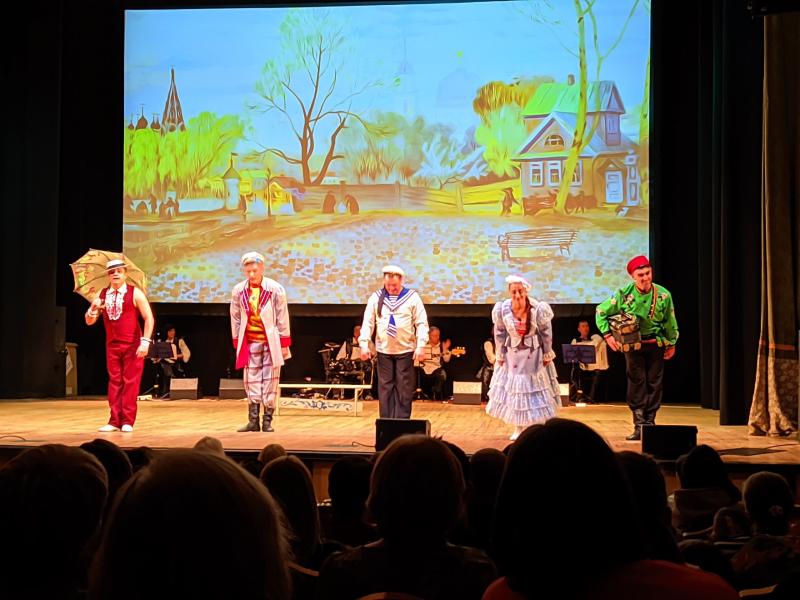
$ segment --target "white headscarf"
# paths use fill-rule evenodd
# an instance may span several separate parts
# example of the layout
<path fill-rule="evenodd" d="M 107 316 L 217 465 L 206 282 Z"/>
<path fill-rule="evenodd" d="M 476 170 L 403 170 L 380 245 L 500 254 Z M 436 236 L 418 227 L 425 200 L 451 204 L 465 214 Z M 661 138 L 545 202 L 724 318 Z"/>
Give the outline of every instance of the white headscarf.
<path fill-rule="evenodd" d="M 521 276 L 517 275 L 508 275 L 505 279 L 506 284 L 509 286 L 514 283 L 518 283 L 523 285 L 525 287 L 526 291 L 530 291 L 532 287 L 530 283 L 526 279 Z"/>

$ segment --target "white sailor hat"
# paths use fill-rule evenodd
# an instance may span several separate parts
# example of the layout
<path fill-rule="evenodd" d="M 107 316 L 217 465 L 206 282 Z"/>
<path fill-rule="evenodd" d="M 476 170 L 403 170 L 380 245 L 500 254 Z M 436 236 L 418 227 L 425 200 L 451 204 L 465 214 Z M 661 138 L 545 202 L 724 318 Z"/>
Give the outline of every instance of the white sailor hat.
<path fill-rule="evenodd" d="M 242 267 L 249 263 L 256 262 L 265 263 L 265 258 L 260 252 L 251 251 L 243 254 L 240 260 Z"/>
<path fill-rule="evenodd" d="M 521 276 L 517 275 L 508 275 L 505 279 L 506 284 L 510 286 L 511 284 L 516 283 L 522 284 L 528 292 L 532 286 L 526 279 Z"/>
<path fill-rule="evenodd" d="M 400 267 L 395 265 L 385 265 L 382 269 L 382 274 L 398 274 L 401 278 L 405 276 L 404 270 Z"/>
<path fill-rule="evenodd" d="M 109 271 L 118 268 L 127 268 L 127 264 L 123 260 L 119 259 L 113 259 L 106 262 L 106 270 Z"/>

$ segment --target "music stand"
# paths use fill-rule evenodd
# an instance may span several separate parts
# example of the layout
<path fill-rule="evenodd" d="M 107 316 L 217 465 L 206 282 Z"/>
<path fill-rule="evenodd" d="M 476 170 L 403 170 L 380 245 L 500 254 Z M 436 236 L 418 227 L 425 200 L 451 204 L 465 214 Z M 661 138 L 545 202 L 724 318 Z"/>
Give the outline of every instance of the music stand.
<path fill-rule="evenodd" d="M 563 362 L 572 364 L 570 378 L 571 383 L 575 381 L 575 369 L 577 364 L 589 365 L 596 362 L 596 349 L 594 345 L 586 344 L 562 344 Z M 576 406 L 585 406 L 583 399 L 583 390 L 578 385 Z"/>
<path fill-rule="evenodd" d="M 162 373 L 161 365 L 157 364 L 161 359 L 174 359 L 173 346 L 170 342 L 157 341 L 150 344 L 150 346 L 147 357 L 156 364 L 156 372 L 154 384 L 152 387 L 145 391 L 143 396 L 155 390 L 155 396 L 158 397 L 161 389 Z"/>

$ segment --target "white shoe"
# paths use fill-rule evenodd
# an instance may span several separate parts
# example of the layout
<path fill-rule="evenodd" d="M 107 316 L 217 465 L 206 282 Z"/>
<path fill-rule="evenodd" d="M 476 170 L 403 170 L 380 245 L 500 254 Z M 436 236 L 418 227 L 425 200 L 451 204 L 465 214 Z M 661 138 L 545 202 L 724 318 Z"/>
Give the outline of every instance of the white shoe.
<path fill-rule="evenodd" d="M 511 435 L 509 439 L 512 441 L 516 441 L 524 429 L 520 427 L 515 427 L 514 431 Z"/>
<path fill-rule="evenodd" d="M 129 424 L 124 424 L 123 426 L 122 424 L 121 431 L 124 432 L 132 432 L 133 430 L 133 426 Z"/>
<path fill-rule="evenodd" d="M 96 431 L 101 432 L 115 432 L 119 431 L 119 428 L 110 424 L 108 424 L 101 427 Z"/>

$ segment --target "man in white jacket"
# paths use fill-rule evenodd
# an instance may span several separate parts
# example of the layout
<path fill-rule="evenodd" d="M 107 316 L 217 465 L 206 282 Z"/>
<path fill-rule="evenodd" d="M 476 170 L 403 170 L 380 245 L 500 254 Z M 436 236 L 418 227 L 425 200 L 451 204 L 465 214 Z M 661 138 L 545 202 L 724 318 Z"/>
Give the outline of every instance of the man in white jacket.
<path fill-rule="evenodd" d="M 232 290 L 230 310 L 233 345 L 236 350 L 236 369 L 244 368 L 244 384 L 248 400 L 248 424 L 237 431 L 243 432 L 256 431 L 273 432 L 272 421 L 277 400 L 280 370 L 285 360 L 291 357 L 289 349 L 291 341 L 288 309 L 285 290 L 279 283 L 264 276 L 264 256 L 256 252 L 248 252 L 241 257 L 241 264 L 247 279 L 237 284 Z M 264 405 L 263 422 L 259 428 L 259 408 Z"/>
<path fill-rule="evenodd" d="M 404 270 L 396 265 L 388 265 L 383 268 L 383 287 L 371 295 L 366 306 L 359 339 L 362 360 L 369 360 L 371 356 L 369 344 L 375 331 L 376 337 L 379 405 L 381 418 L 411 418 L 411 403 L 415 386 L 414 360 L 422 361 L 424 357 L 424 348 L 428 342 L 428 321 L 424 305 L 417 291 L 403 287 Z"/>

